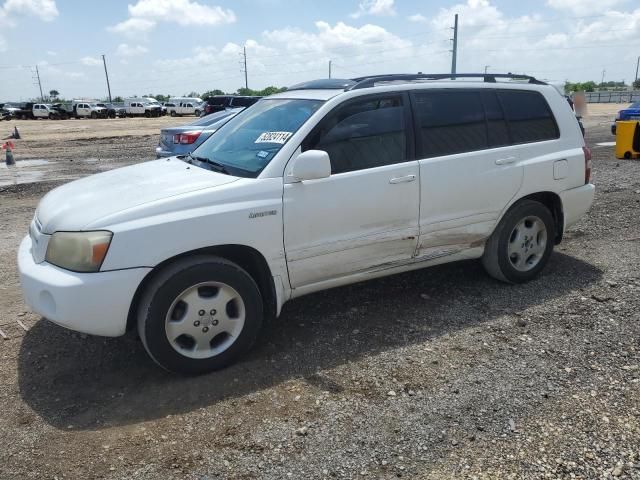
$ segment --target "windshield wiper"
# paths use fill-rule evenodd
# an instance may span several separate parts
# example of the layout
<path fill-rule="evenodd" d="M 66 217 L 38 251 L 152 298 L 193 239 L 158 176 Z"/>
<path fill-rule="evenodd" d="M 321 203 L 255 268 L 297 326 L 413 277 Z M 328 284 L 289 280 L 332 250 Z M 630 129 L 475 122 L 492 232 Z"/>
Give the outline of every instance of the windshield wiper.
<path fill-rule="evenodd" d="M 220 173 L 231 175 L 227 168 L 222 164 L 211 159 L 204 157 L 194 156 L 190 153 L 187 154 L 188 158 L 204 163 L 206 163 L 212 166 L 214 170 Z"/>

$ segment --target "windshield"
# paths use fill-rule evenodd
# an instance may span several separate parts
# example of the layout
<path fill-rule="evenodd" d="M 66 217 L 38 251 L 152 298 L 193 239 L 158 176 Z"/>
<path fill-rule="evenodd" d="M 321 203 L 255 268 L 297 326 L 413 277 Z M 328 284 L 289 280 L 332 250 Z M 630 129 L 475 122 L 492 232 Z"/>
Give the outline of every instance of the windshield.
<path fill-rule="evenodd" d="M 227 117 L 235 115 L 244 109 L 238 108 L 214 113 L 207 115 L 187 124 L 193 126 L 208 126 L 213 124 Z"/>
<path fill-rule="evenodd" d="M 234 175 L 256 177 L 273 158 L 286 142 L 321 105 L 324 101 L 299 99 L 266 99 L 258 102 L 250 108 L 243 111 L 227 123 L 214 135 L 194 151 L 194 156 L 202 157 L 223 165 Z"/>
<path fill-rule="evenodd" d="M 628 108 L 636 109 L 640 109 L 640 102 L 634 102 L 636 103 L 632 103 Z"/>

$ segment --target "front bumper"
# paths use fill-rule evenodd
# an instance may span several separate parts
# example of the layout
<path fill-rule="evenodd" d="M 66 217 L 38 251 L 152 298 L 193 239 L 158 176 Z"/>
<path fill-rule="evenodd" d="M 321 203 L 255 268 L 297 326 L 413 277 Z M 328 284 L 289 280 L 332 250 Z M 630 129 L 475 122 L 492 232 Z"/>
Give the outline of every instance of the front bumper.
<path fill-rule="evenodd" d="M 129 309 L 136 290 L 145 276 L 152 269 L 144 268 L 91 273 L 78 273 L 65 270 L 45 262 L 36 264 L 31 253 L 32 243 L 31 238 L 27 235 L 20 244 L 18 255 L 18 266 L 23 293 L 26 302 L 33 311 L 66 328 L 89 334 L 115 337 L 125 334 Z"/>
<path fill-rule="evenodd" d="M 564 191 L 559 193 L 562 203 L 564 218 L 564 230 L 576 223 L 590 208 L 594 200 L 595 192 L 595 186 L 590 183 L 582 186 Z"/>

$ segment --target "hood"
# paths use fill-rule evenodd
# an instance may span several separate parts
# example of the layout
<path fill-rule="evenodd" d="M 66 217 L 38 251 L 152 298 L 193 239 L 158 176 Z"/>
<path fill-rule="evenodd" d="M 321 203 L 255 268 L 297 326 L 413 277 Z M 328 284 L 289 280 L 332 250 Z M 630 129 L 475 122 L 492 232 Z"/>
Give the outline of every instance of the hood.
<path fill-rule="evenodd" d="M 44 233 L 51 234 L 59 230 L 70 231 L 83 230 L 86 226 L 100 219 L 141 205 L 200 190 L 215 187 L 233 182 L 239 178 L 214 172 L 188 164 L 174 157 L 121 168 L 93 175 L 68 183 L 49 192 L 41 201 L 37 209 L 36 214 Z"/>

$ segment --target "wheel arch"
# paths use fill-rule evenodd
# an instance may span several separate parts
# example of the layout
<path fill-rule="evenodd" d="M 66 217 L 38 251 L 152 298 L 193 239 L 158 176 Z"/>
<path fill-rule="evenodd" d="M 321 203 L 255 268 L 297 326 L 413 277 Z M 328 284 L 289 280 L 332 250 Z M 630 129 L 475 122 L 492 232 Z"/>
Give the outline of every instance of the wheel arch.
<path fill-rule="evenodd" d="M 181 259 L 195 255 L 215 255 L 238 264 L 254 279 L 261 293 L 263 301 L 263 310 L 265 314 L 266 323 L 277 316 L 278 306 L 276 287 L 271 270 L 264 256 L 257 249 L 244 245 L 234 244 L 221 245 L 206 247 L 181 253 L 162 262 L 154 267 L 144 278 L 136 290 L 129 308 L 126 330 L 130 330 L 136 327 L 138 305 L 143 294 L 149 284 L 159 272 L 169 265 Z"/>
<path fill-rule="evenodd" d="M 552 214 L 555 225 L 555 245 L 561 243 L 564 232 L 564 214 L 561 197 L 557 193 L 549 191 L 543 191 L 541 192 L 535 192 L 519 198 L 510 205 L 509 208 L 504 211 L 502 217 L 510 210 L 524 200 L 531 200 L 536 201 L 546 206 Z"/>

